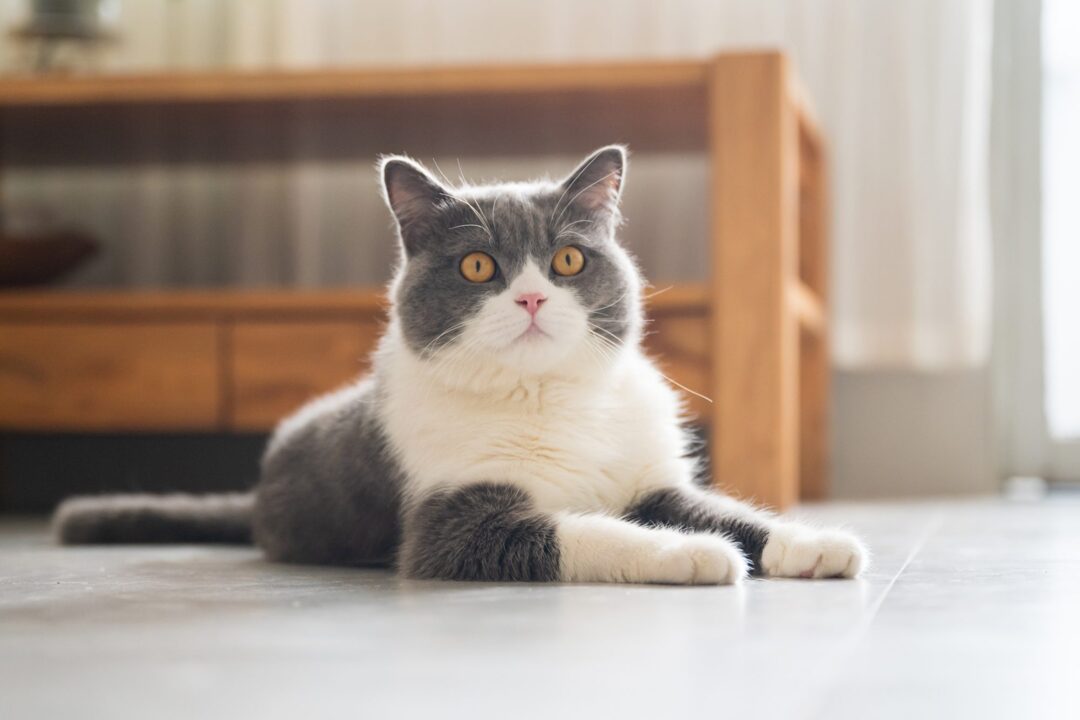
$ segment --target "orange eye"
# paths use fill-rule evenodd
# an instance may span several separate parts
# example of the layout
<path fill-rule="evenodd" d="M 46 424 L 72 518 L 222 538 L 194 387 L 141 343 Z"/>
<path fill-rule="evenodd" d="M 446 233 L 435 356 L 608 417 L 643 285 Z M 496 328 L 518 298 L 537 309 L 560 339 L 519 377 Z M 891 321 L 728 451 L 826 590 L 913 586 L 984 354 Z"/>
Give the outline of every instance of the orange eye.
<path fill-rule="evenodd" d="M 460 265 L 460 270 L 463 276 L 472 283 L 483 283 L 488 281 L 494 276 L 496 267 L 494 259 L 485 253 L 481 252 L 472 252 L 463 258 Z"/>
<path fill-rule="evenodd" d="M 552 267 L 555 272 L 562 276 L 572 276 L 581 272 L 585 263 L 585 259 L 583 253 L 577 247 L 571 246 L 566 246 L 557 251 L 552 260 Z"/>

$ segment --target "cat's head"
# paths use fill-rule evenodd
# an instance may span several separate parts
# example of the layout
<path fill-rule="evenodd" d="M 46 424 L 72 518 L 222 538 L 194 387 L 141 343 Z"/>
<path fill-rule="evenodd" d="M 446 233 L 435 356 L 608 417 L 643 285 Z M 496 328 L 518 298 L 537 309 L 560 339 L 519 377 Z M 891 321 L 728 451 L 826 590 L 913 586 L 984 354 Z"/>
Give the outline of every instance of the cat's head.
<path fill-rule="evenodd" d="M 613 145 L 594 152 L 561 182 L 548 181 L 455 187 L 407 157 L 385 157 L 380 164 L 386 199 L 396 219 L 404 259 L 392 289 L 395 320 L 408 348 L 422 360 L 501 367 L 527 374 L 542 374 L 576 364 L 607 365 L 624 345 L 637 344 L 640 333 L 640 279 L 635 265 L 615 237 L 626 164 L 625 148 Z"/>

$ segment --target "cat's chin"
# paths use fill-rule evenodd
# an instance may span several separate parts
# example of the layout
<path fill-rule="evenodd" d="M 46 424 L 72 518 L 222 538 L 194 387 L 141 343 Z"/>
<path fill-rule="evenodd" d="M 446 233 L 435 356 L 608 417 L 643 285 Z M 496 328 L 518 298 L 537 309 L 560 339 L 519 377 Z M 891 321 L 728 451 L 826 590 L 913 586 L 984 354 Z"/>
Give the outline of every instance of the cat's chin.
<path fill-rule="evenodd" d="M 617 362 L 621 351 L 600 353 L 590 349 L 585 341 L 575 342 L 556 336 L 538 334 L 520 338 L 503 350 L 495 354 L 498 364 L 508 373 L 537 378 L 549 377 L 554 378 L 588 380 L 608 373 Z"/>
<path fill-rule="evenodd" d="M 542 329 L 537 324 L 532 324 L 523 332 L 516 337 L 513 343 L 529 342 L 547 340 L 551 340 L 551 335 Z"/>
<path fill-rule="evenodd" d="M 497 361 L 508 370 L 517 371 L 529 375 L 541 375 L 551 371 L 563 364 L 572 353 L 572 349 L 567 347 L 557 339 L 537 328 L 528 330 L 516 338 L 506 347 L 495 354 Z"/>
<path fill-rule="evenodd" d="M 562 363 L 573 353 L 576 344 L 572 330 L 564 327 L 545 327 L 538 322 L 528 323 L 523 329 L 515 328 L 501 340 L 489 345 L 487 353 L 499 364 L 510 370 L 520 370 L 527 374 L 542 373 Z"/>

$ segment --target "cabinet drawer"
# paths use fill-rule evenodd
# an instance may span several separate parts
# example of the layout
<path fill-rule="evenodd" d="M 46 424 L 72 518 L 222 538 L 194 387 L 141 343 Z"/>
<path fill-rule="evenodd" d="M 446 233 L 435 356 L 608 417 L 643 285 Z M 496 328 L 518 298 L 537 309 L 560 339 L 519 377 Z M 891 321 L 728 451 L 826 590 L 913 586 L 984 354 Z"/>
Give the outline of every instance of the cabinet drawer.
<path fill-rule="evenodd" d="M 380 328 L 378 322 L 358 319 L 354 321 L 292 321 L 238 322 L 230 327 L 230 373 L 229 426 L 238 430 L 265 430 L 271 428 L 282 418 L 313 397 L 334 389 L 357 377 L 368 368 L 368 356 L 375 346 Z"/>
<path fill-rule="evenodd" d="M 218 332 L 212 323 L 129 323 L 70 323 L 0 324 L 0 427 L 24 430 L 210 430 L 220 425 Z"/>

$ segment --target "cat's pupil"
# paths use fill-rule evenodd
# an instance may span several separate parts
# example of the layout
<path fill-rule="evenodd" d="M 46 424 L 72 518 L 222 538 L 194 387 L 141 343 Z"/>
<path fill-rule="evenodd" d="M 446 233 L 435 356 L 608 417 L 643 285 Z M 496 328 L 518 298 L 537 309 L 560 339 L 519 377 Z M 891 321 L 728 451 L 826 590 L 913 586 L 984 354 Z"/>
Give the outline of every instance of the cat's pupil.
<path fill-rule="evenodd" d="M 481 263 L 478 259 L 475 262 L 475 270 L 477 274 L 479 274 L 481 270 Z"/>
<path fill-rule="evenodd" d="M 564 254 L 564 260 L 566 265 L 569 266 L 571 265 L 571 259 L 569 253 Z"/>

